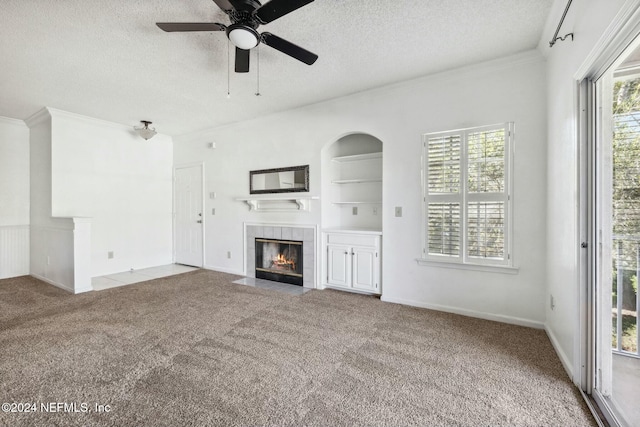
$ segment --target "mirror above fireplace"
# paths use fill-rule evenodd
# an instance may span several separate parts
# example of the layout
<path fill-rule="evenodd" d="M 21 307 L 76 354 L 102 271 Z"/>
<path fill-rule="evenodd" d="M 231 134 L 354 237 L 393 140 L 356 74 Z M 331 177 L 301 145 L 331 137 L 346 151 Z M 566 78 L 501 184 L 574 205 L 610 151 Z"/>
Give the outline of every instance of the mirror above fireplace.
<path fill-rule="evenodd" d="M 309 192 L 309 165 L 291 167 L 250 171 L 250 194 L 265 194 L 294 192 Z"/>

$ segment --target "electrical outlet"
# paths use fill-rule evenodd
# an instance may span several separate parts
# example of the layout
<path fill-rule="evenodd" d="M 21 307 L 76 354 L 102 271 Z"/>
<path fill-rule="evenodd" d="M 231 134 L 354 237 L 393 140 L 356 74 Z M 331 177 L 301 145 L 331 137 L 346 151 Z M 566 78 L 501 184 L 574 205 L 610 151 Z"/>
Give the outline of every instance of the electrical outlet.
<path fill-rule="evenodd" d="M 553 295 L 550 295 L 550 309 L 553 310 L 554 310 L 555 306 L 555 303 Z"/>
<path fill-rule="evenodd" d="M 231 251 L 227 251 L 227 258 L 229 259 L 233 258 L 232 257 Z"/>
<path fill-rule="evenodd" d="M 47 265 L 50 265 L 50 256 L 47 256 L 46 261 Z"/>
<path fill-rule="evenodd" d="M 209 195 L 210 199 L 216 199 L 217 195 L 216 196 L 216 192 L 210 192 Z"/>
<path fill-rule="evenodd" d="M 378 209 L 377 207 L 373 207 L 373 215 L 377 215 L 378 213 Z"/>
<path fill-rule="evenodd" d="M 214 208 L 212 208 L 212 215 L 215 215 L 216 213 L 216 209 Z"/>
<path fill-rule="evenodd" d="M 395 207 L 395 217 L 402 217 L 402 207 Z"/>
<path fill-rule="evenodd" d="M 358 208 L 359 207 L 356 206 L 352 207 L 352 215 L 358 215 Z"/>
<path fill-rule="evenodd" d="M 113 259 L 114 257 L 114 253 L 113 251 L 109 251 L 108 254 L 108 259 Z"/>

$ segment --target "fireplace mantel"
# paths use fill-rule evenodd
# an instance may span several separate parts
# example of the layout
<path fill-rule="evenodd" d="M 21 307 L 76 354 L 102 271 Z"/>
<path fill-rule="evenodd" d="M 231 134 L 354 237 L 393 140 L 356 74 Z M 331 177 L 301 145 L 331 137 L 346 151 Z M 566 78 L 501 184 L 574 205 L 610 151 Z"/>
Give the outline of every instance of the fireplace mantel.
<path fill-rule="evenodd" d="M 280 212 L 287 211 L 310 211 L 311 200 L 318 200 L 320 196 L 298 195 L 290 194 L 292 195 L 270 196 L 259 196 L 235 199 L 244 202 L 249 206 L 249 210 L 258 212 L 259 211 Z"/>

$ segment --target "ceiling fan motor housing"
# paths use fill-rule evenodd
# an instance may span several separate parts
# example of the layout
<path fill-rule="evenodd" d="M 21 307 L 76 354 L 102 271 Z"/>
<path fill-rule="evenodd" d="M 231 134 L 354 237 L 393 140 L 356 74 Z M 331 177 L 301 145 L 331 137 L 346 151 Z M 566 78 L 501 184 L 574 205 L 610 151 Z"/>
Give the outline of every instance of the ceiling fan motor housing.
<path fill-rule="evenodd" d="M 256 0 L 234 0 L 231 2 L 236 12 L 237 11 L 243 11 L 252 12 L 261 7 L 261 3 Z"/>

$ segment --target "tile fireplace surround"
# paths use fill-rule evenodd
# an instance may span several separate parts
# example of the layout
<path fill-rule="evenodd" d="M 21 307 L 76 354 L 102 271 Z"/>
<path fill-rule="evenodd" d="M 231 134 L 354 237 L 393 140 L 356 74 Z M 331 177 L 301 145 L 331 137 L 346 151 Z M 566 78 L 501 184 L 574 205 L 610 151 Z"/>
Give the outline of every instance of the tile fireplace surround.
<path fill-rule="evenodd" d="M 306 288 L 316 288 L 316 277 L 317 227 L 313 225 L 299 225 L 265 224 L 245 223 L 245 241 L 246 277 L 255 278 L 255 238 L 301 241 L 303 242 L 303 286 Z"/>

